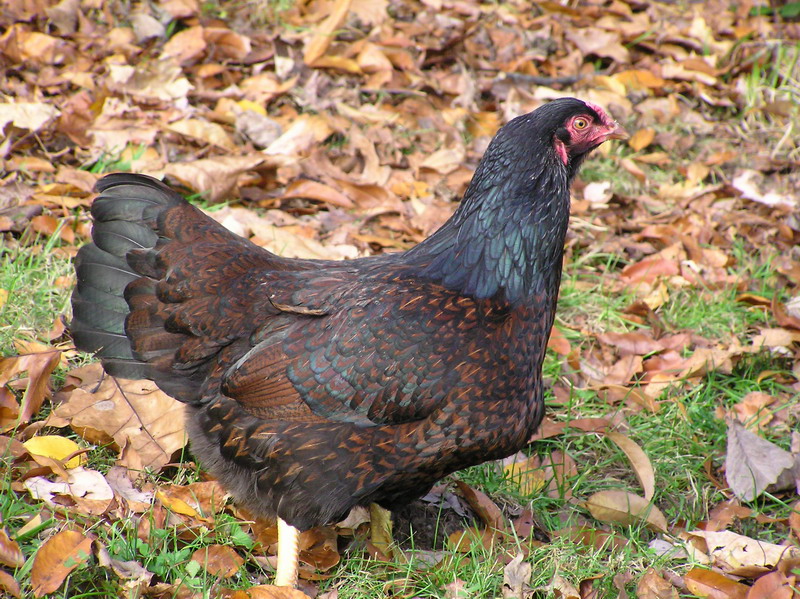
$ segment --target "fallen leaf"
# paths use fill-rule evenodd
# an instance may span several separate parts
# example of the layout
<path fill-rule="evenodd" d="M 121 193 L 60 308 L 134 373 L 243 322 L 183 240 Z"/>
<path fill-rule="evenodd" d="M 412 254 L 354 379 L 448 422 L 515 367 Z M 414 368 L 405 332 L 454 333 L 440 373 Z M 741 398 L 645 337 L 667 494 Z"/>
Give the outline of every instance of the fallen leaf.
<path fill-rule="evenodd" d="M 539 587 L 533 590 L 543 592 L 547 596 L 551 596 L 557 599 L 582 599 L 579 590 L 570 582 L 565 578 L 556 573 L 549 584 Z"/>
<path fill-rule="evenodd" d="M 734 581 L 717 572 L 700 568 L 694 568 L 684 575 L 684 581 L 689 591 L 693 594 L 699 597 L 713 599 L 746 599 L 750 587 Z"/>
<path fill-rule="evenodd" d="M 22 594 L 20 584 L 15 578 L 8 573 L 0 569 L 0 588 L 13 597 L 17 599 L 22 599 Z"/>
<path fill-rule="evenodd" d="M 636 595 L 637 599 L 678 599 L 679 595 L 677 589 L 660 575 L 654 568 L 648 568 L 639 580 L 637 584 Z"/>
<path fill-rule="evenodd" d="M 641 128 L 634 132 L 627 141 L 628 145 L 636 152 L 640 151 L 650 145 L 654 141 L 656 133 L 654 129 L 650 128 Z"/>
<path fill-rule="evenodd" d="M 35 597 L 41 597 L 58 589 L 66 578 L 74 569 L 91 558 L 91 551 L 92 539 L 77 531 L 65 530 L 55 534 L 44 542 L 39 548 L 35 554 L 30 576 Z"/>
<path fill-rule="evenodd" d="M 114 378 L 105 374 L 100 364 L 96 363 L 69 372 L 65 389 L 58 394 L 61 401 L 48 420 L 52 426 L 69 426 L 90 442 L 106 443 L 112 440 L 120 450 L 123 464 L 137 470 L 147 467 L 157 470 L 170 461 L 174 452 L 186 445 L 186 434 L 184 430 L 184 405 L 160 391 L 152 381 L 135 381 Z"/>
<path fill-rule="evenodd" d="M 193 138 L 206 144 L 213 145 L 223 148 L 229 151 L 234 151 L 236 147 L 232 139 L 224 128 L 219 124 L 200 119 L 183 119 L 170 123 L 167 127 L 168 130 Z"/>
<path fill-rule="evenodd" d="M 589 497 L 583 504 L 590 512 L 595 519 L 605 522 L 618 523 L 627 526 L 643 523 L 649 528 L 658 532 L 666 532 L 668 528 L 666 519 L 659 509 L 644 498 L 625 491 L 609 490 L 596 493 Z"/>
<path fill-rule="evenodd" d="M 755 581 L 748 594 L 748 599 L 794 599 L 798 596 L 796 592 L 797 585 L 796 576 L 786 576 L 783 572 L 775 571 L 764 575 L 760 577 Z"/>
<path fill-rule="evenodd" d="M 7 384 L 27 372 L 27 384 L 20 403 L 17 407 L 15 400 L 10 396 L 9 401 L 14 403 L 12 414 L 4 410 L 0 411 L 0 430 L 4 432 L 15 428 L 28 421 L 40 409 L 48 391 L 50 376 L 60 361 L 61 352 L 56 351 L 28 354 L 0 359 L 0 398 L 2 398 Z"/>
<path fill-rule="evenodd" d="M 23 443 L 28 452 L 34 455 L 43 456 L 62 461 L 71 455 L 81 450 L 80 446 L 70 439 L 56 435 L 42 435 L 33 437 Z M 76 468 L 86 461 L 86 455 L 80 454 L 73 457 L 63 464 L 65 468 Z"/>
<path fill-rule="evenodd" d="M 313 35 L 306 46 L 303 58 L 305 64 L 309 66 L 315 66 L 315 62 L 325 54 L 334 38 L 335 31 L 341 27 L 350 9 L 351 0 L 337 0 L 330 11 L 329 16 L 315 29 Z"/>
<path fill-rule="evenodd" d="M 644 491 L 644 498 L 649 501 L 653 499 L 655 488 L 655 477 L 652 465 L 648 457 L 638 444 L 629 437 L 617 432 L 610 431 L 605 433 L 607 437 L 613 441 L 626 455 L 634 468 L 634 471 Z"/>
<path fill-rule="evenodd" d="M 531 563 L 524 560 L 524 555 L 520 552 L 513 560 L 506 565 L 503 571 L 503 580 L 502 593 L 504 599 L 526 599 L 532 595 L 532 591 L 529 584 L 531 578 L 532 568 Z"/>
<path fill-rule="evenodd" d="M 500 531 L 508 531 L 508 526 L 502 512 L 492 500 L 484 493 L 474 488 L 462 481 L 456 481 L 456 485 L 464 498 L 489 529 Z"/>
<path fill-rule="evenodd" d="M 665 349 L 663 345 L 648 335 L 641 332 L 619 333 L 608 332 L 598 335 L 598 340 L 602 342 L 618 349 L 621 355 L 645 355 L 661 351 Z"/>
<path fill-rule="evenodd" d="M 8 123 L 12 123 L 16 127 L 34 132 L 39 131 L 56 118 L 60 114 L 53 104 L 30 102 L 16 102 L 14 103 L 0 103 L 0 130 L 4 129 Z"/>
<path fill-rule="evenodd" d="M 203 194 L 206 199 L 211 202 L 218 202 L 230 196 L 236 190 L 239 175 L 264 164 L 267 160 L 265 156 L 261 154 L 238 156 L 219 156 L 212 158 L 196 160 L 191 162 L 172 162 L 165 167 L 164 173 L 177 179 L 191 189 Z"/>
<path fill-rule="evenodd" d="M 735 495 L 745 501 L 751 501 L 762 494 L 769 485 L 775 484 L 785 472 L 791 473 L 794 468 L 794 459 L 790 453 L 745 428 L 737 422 L 730 422 L 728 429 L 725 471 L 726 481 Z"/>
<path fill-rule="evenodd" d="M 707 553 L 713 560 L 714 565 L 726 573 L 732 575 L 752 578 L 776 568 L 781 560 L 795 560 L 800 559 L 800 548 L 791 546 L 778 545 L 758 540 L 726 530 L 720 531 L 706 531 L 696 530 L 686 533 L 691 536 L 703 538 L 708 549 Z"/>
<path fill-rule="evenodd" d="M 668 259 L 646 259 L 636 263 L 630 264 L 624 268 L 620 274 L 620 278 L 626 283 L 633 284 L 642 282 L 653 283 L 658 277 L 678 275 L 680 271 L 676 261 Z"/>
<path fill-rule="evenodd" d="M 251 587 L 245 590 L 223 590 L 220 594 L 221 599 L 311 599 L 308 595 L 299 590 L 286 587 L 281 587 L 270 585 L 260 585 Z"/>
<path fill-rule="evenodd" d="M 518 486 L 520 493 L 527 496 L 531 496 L 543 488 L 545 483 L 545 474 L 541 466 L 538 456 L 527 456 L 521 452 L 510 458 L 511 461 L 504 466 L 503 471 L 505 476 L 511 481 Z"/>
<path fill-rule="evenodd" d="M 244 563 L 244 560 L 231 546 L 215 544 L 204 547 L 197 550 L 193 553 L 191 560 L 200 564 L 206 571 L 215 576 L 226 578 L 234 576 L 239 570 Z"/>
<path fill-rule="evenodd" d="M 0 530 L 0 563 L 13 568 L 21 568 L 25 562 L 25 557 L 18 543 L 10 538 L 4 526 Z"/>

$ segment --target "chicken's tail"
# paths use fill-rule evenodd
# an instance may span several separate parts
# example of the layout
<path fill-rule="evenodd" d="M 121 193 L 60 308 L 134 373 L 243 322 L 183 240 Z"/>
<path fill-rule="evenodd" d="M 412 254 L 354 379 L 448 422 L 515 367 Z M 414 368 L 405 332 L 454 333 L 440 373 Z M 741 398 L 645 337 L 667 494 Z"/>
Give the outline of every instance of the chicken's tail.
<path fill-rule="evenodd" d="M 158 180 L 144 175 L 112 174 L 100 180 L 96 187 L 100 194 L 91 207 L 93 219 L 92 243 L 81 248 L 75 262 L 77 284 L 72 297 L 73 318 L 70 328 L 76 348 L 96 353 L 108 374 L 124 378 L 154 380 L 165 392 L 180 400 L 192 403 L 199 401 L 200 388 L 220 351 L 252 324 L 252 315 L 246 304 L 231 311 L 232 299 L 247 304 L 248 290 L 237 288 L 237 283 L 250 268 L 269 268 L 279 258 L 228 231 Z"/>
<path fill-rule="evenodd" d="M 101 194 L 93 203 L 91 210 L 94 221 L 92 233 L 93 243 L 81 248 L 75 261 L 77 284 L 72 296 L 73 319 L 70 328 L 76 347 L 82 350 L 94 352 L 101 359 L 105 369 L 110 375 L 133 379 L 148 378 L 149 370 L 145 362 L 134 357 L 129 339 L 125 331 L 125 321 L 130 311 L 124 296 L 126 287 L 141 276 L 129 264 L 125 256 L 132 250 L 153 249 L 159 239 L 154 226 L 160 212 L 184 201 L 180 196 L 156 180 L 149 177 L 115 173 L 104 178 L 97 183 L 97 189 Z"/>

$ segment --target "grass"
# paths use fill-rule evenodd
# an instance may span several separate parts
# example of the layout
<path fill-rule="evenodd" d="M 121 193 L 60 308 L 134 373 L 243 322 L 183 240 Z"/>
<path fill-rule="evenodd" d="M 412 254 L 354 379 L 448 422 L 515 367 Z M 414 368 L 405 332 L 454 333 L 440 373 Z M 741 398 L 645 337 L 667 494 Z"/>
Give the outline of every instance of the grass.
<path fill-rule="evenodd" d="M 33 340 L 42 340 L 42 334 L 50 329 L 57 315 L 66 313 L 71 289 L 72 268 L 70 259 L 60 246 L 59 238 L 54 235 L 47 240 L 27 247 L 13 246 L 6 248 L 0 247 L 0 288 L 7 292 L 6 302 L 0 307 L 0 355 L 14 355 L 14 340 L 22 338 Z"/>

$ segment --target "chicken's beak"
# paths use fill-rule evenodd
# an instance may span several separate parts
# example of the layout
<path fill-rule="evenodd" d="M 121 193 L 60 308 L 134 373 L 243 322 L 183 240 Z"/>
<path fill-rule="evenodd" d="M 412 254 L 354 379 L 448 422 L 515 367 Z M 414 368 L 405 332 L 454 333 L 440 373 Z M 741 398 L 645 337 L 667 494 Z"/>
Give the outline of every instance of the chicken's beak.
<path fill-rule="evenodd" d="M 628 132 L 620 125 L 618 123 L 614 122 L 610 130 L 605 136 L 605 140 L 612 139 L 616 139 L 623 140 L 628 138 L 629 136 Z"/>

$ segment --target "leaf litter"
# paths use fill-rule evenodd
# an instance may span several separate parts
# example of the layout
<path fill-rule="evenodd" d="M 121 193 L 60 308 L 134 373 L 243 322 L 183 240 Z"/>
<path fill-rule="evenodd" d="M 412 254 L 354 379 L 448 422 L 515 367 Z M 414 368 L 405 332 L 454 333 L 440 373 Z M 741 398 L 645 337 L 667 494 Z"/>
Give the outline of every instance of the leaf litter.
<path fill-rule="evenodd" d="M 788 99 L 799 76 L 791 42 L 799 34 L 796 20 L 761 14 L 751 1 L 733 8 L 717 1 L 684 8 L 667 2 L 518 3 L 482 5 L 474 2 L 321 0 L 293 5 L 265 25 L 234 6 L 223 21 L 190 0 L 138 6 L 125 23 L 113 3 L 63 1 L 50 5 L 10 0 L 1 16 L 0 52 L 8 65 L 0 111 L 2 177 L 0 181 L 0 251 L 72 257 L 91 232 L 86 212 L 99 171 L 128 169 L 161 176 L 195 194 L 224 225 L 281 255 L 343 259 L 407 248 L 433 232 L 451 213 L 487 143 L 502 122 L 563 94 L 576 95 L 606 106 L 634 132 L 626 147 L 601 150 L 614 175 L 575 184 L 566 268 L 602 276 L 602 294 L 629 296 L 627 331 L 584 316 L 557 322 L 549 347 L 562 357 L 562 376 L 573 388 L 594 390 L 609 408 L 606 418 L 548 418 L 534 439 L 603 433 L 622 449 L 642 492 L 610 488 L 581 499 L 594 520 L 552 532 L 596 548 L 616 537 L 610 524 L 653 527 L 668 545 L 685 533 L 659 511 L 658 474 L 624 423 L 626 412 L 657 412 L 709 375 L 730 373 L 740 362 L 765 353 L 790 366 L 762 372 L 758 380 L 779 378 L 786 392 L 746 394 L 734 407 L 719 405 L 717 417 L 730 420 L 724 475 L 734 499 L 711 512 L 705 530 L 723 533 L 738 521 L 755 518 L 742 503 L 768 492 L 797 496 L 799 440 L 788 451 L 769 441 L 796 430 L 799 416 L 790 396 L 800 390 L 800 315 L 792 303 L 757 296 L 750 281 L 731 276 L 737 248 L 755 254 L 767 246 L 775 252 L 773 285 L 796 299 L 800 276 L 797 167 L 800 151 L 793 129 L 798 107 Z M 13 492 L 28 494 L 58 517 L 77 515 L 97 524 L 153 511 L 153 526 L 171 524 L 187 535 L 236 511 L 213 481 L 155 486 L 141 472 L 169 469 L 186 442 L 177 404 L 149 385 L 104 378 L 96 365 L 73 369 L 63 385 L 52 377 L 59 365 L 77 364 L 62 329 L 18 334 L 0 362 L 0 415 Z M 509 596 L 528 596 L 526 561 L 517 561 L 509 531 L 533 533 L 535 526 L 464 482 L 443 506 L 474 515 L 470 528 L 447 531 L 454 538 L 503 548 Z M 674 597 L 677 591 L 716 597 L 792 597 L 795 574 L 777 562 L 755 581 L 722 571 L 695 568 L 680 576 L 648 569 L 638 581 L 638 597 Z M 735 289 L 742 302 L 763 313 L 765 322 L 742 338 L 703 335 L 670 318 L 664 309 L 686 287 L 706 293 Z M 570 455 L 555 450 L 544 457 L 521 455 L 501 468 L 519 491 L 572 499 L 569 481 L 581 468 Z M 76 530 L 62 530 L 36 552 L 29 589 L 37 596 L 59 588 L 70 573 L 55 552 L 76 553 L 75 567 L 101 553 L 99 542 Z M 303 535 L 303 577 L 314 579 L 340 562 L 340 540 L 363 534 L 362 522 Z M 197 563 L 225 578 L 239 562 L 240 556 L 213 544 Z M 587 597 L 596 592 L 593 582 L 558 577 L 547 590 L 556 596 Z M 151 572 L 110 560 L 108 567 L 130 585 L 155 590 Z M 82 464 L 101 445 L 111 447 L 119 465 L 103 474 Z M 244 526 L 268 554 L 274 552 L 274 525 L 256 521 Z M 22 549 L 4 527 L 0 539 L 2 564 L 17 569 Z M 756 547 L 757 539 L 722 536 L 720 548 Z M 253 586 L 248 596 L 299 596 L 303 593 Z M 785 525 L 795 543 L 800 539 L 797 502 Z M 0 569 L 0 585 L 13 596 L 21 596 L 20 585 Z M 614 266 L 587 267 L 587 256 L 618 256 Z M 19 290 L 0 289 L 0 310 L 9 309 Z M 220 209 L 211 205 L 238 198 L 237 205 Z M 455 585 L 444 590 L 449 596 L 462 596 Z M 56 286 L 70 289 L 71 276 Z"/>

